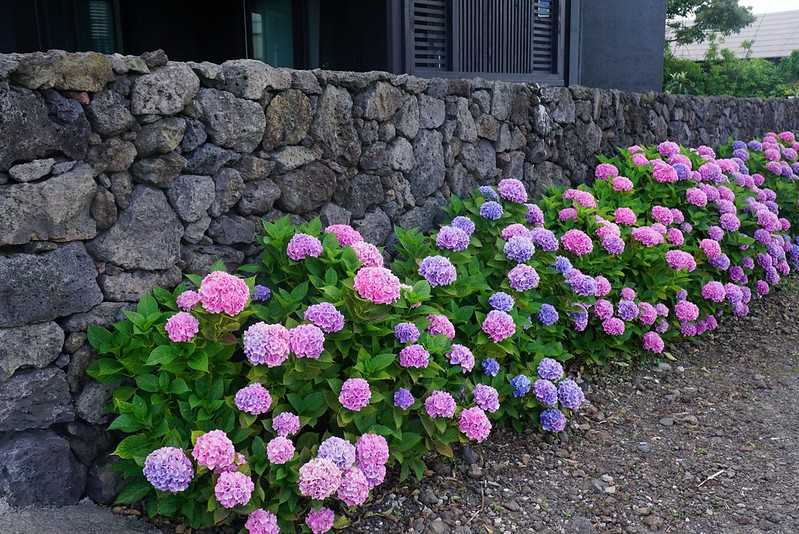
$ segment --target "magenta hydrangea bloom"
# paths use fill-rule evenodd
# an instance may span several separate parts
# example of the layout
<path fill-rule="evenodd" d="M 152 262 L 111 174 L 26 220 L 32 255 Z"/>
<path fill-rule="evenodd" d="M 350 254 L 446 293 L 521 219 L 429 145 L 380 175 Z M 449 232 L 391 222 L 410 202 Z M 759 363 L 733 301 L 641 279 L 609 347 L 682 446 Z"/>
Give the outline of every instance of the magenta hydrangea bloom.
<path fill-rule="evenodd" d="M 246 306 L 249 299 L 250 292 L 244 280 L 222 271 L 213 271 L 202 280 L 199 290 L 200 300 L 204 309 L 209 313 L 224 313 L 230 316 L 238 315 Z"/>
<path fill-rule="evenodd" d="M 191 290 L 186 290 L 179 295 L 176 299 L 176 304 L 178 308 L 184 311 L 188 311 L 200 302 L 201 300 L 200 294 L 198 292 Z"/>
<path fill-rule="evenodd" d="M 345 471 L 354 465 L 356 460 L 356 448 L 348 441 L 339 437 L 333 436 L 323 441 L 320 445 L 316 457 L 330 459 L 340 470 Z"/>
<path fill-rule="evenodd" d="M 624 323 L 621 319 L 614 317 L 606 319 L 602 322 L 602 326 L 605 333 L 612 336 L 619 336 L 624 334 L 625 328 Z"/>
<path fill-rule="evenodd" d="M 351 245 L 355 243 L 363 241 L 363 238 L 360 233 L 349 225 L 345 224 L 334 224 L 326 227 L 324 231 L 326 233 L 330 233 L 335 235 L 340 246 L 342 247 Z"/>
<path fill-rule="evenodd" d="M 283 436 L 277 436 L 268 442 L 266 447 L 267 457 L 270 463 L 278 465 L 284 464 L 288 462 L 293 458 L 295 451 L 295 447 L 292 441 Z"/>
<path fill-rule="evenodd" d="M 280 534 L 280 529 L 277 518 L 273 513 L 259 508 L 250 513 L 246 522 L 245 527 L 249 534 Z"/>
<path fill-rule="evenodd" d="M 502 229 L 500 235 L 504 240 L 508 240 L 513 237 L 519 236 L 521 237 L 530 238 L 531 231 L 525 226 L 518 223 L 514 223 L 509 225 Z"/>
<path fill-rule="evenodd" d="M 323 250 L 322 242 L 317 238 L 307 234 L 297 233 L 290 240 L 287 247 L 287 254 L 289 258 L 295 261 L 300 261 L 308 257 L 319 257 Z"/>
<path fill-rule="evenodd" d="M 612 289 L 611 285 L 609 281 L 606 277 L 600 275 L 595 277 L 596 289 L 595 296 L 600 297 L 606 296 L 610 293 Z"/>
<path fill-rule="evenodd" d="M 449 393 L 442 391 L 433 391 L 425 401 L 425 409 L 428 415 L 432 418 L 452 418 L 456 409 L 456 404 L 454 399 Z"/>
<path fill-rule="evenodd" d="M 459 429 L 468 439 L 479 443 L 485 440 L 491 432 L 492 426 L 484 411 L 478 407 L 474 407 L 462 410 L 459 420 Z"/>
<path fill-rule="evenodd" d="M 680 300 L 675 306 L 674 312 L 680 322 L 686 322 L 695 321 L 699 315 L 699 309 L 695 304 L 687 300 Z"/>
<path fill-rule="evenodd" d="M 519 292 L 523 292 L 538 287 L 540 279 L 539 275 L 533 267 L 521 263 L 509 271 L 508 276 L 509 284 L 511 288 Z"/>
<path fill-rule="evenodd" d="M 644 350 L 655 353 L 661 353 L 664 349 L 664 343 L 658 332 L 651 331 L 644 334 L 643 339 L 643 346 Z"/>
<path fill-rule="evenodd" d="M 496 344 L 512 336 L 516 332 L 516 327 L 512 317 L 505 312 L 497 310 L 491 310 L 487 315 L 482 324 L 482 329 Z"/>
<path fill-rule="evenodd" d="M 725 285 L 717 281 L 710 281 L 704 285 L 701 292 L 704 299 L 718 303 L 723 302 L 726 296 Z"/>
<path fill-rule="evenodd" d="M 201 435 L 197 438 L 192 451 L 192 455 L 199 464 L 211 470 L 225 468 L 231 465 L 234 461 L 235 451 L 233 443 L 222 430 L 213 430 Z"/>
<path fill-rule="evenodd" d="M 291 412 L 282 412 L 272 418 L 272 425 L 273 429 L 278 435 L 283 437 L 294 434 L 299 431 L 301 424 L 299 417 Z"/>
<path fill-rule="evenodd" d="M 671 165 L 660 162 L 655 162 L 652 172 L 654 180 L 660 183 L 673 183 L 679 181 L 679 176 L 675 168 Z"/>
<path fill-rule="evenodd" d="M 500 180 L 497 187 L 500 196 L 505 200 L 516 203 L 526 203 L 528 196 L 526 190 L 522 182 L 517 179 L 508 178 Z"/>
<path fill-rule="evenodd" d="M 453 283 L 457 280 L 457 273 L 456 269 L 449 259 L 443 256 L 427 256 L 421 262 L 419 266 L 418 273 L 425 278 L 431 287 L 447 286 Z"/>
<path fill-rule="evenodd" d="M 189 342 L 196 336 L 199 331 L 199 320 L 189 313 L 185 312 L 178 312 L 170 317 L 165 324 L 165 330 L 169 338 L 173 342 Z"/>
<path fill-rule="evenodd" d="M 671 211 L 669 208 L 661 206 L 653 206 L 651 210 L 651 215 L 653 219 L 657 222 L 662 224 L 665 226 L 672 224 L 673 220 L 673 216 Z"/>
<path fill-rule="evenodd" d="M 663 235 L 651 227 L 647 226 L 644 226 L 633 229 L 632 236 L 635 240 L 647 247 L 652 247 L 661 244 L 664 240 Z"/>
<path fill-rule="evenodd" d="M 608 163 L 601 163 L 596 166 L 595 171 L 595 177 L 601 180 L 617 177 L 619 175 L 619 171 L 615 165 Z"/>
<path fill-rule="evenodd" d="M 558 219 L 563 222 L 572 220 L 576 220 L 577 216 L 577 210 L 572 207 L 567 207 L 559 210 L 558 215 Z"/>
<path fill-rule="evenodd" d="M 365 469 L 369 466 L 385 465 L 389 458 L 389 447 L 385 438 L 379 434 L 367 433 L 359 437 L 356 443 L 356 457 L 358 464 L 361 469 Z"/>
<path fill-rule="evenodd" d="M 453 325 L 446 315 L 440 314 L 431 314 L 427 316 L 428 323 L 427 332 L 431 335 L 443 335 L 450 339 L 454 339 L 455 335 L 455 330 Z"/>
<path fill-rule="evenodd" d="M 357 293 L 361 298 L 377 304 L 391 304 L 397 301 L 400 297 L 400 280 L 389 270 L 382 267 L 362 267 L 356 274 L 354 281 L 354 287 Z"/>
<path fill-rule="evenodd" d="M 684 244 L 684 238 L 683 234 L 681 230 L 677 228 L 669 228 L 667 231 L 666 237 L 669 243 L 674 244 L 672 245 L 680 246 Z"/>
<path fill-rule="evenodd" d="M 337 491 L 337 498 L 349 506 L 357 506 L 363 504 L 368 497 L 370 487 L 367 479 L 364 473 L 357 467 L 352 467 L 343 473 L 342 479 Z"/>
<path fill-rule="evenodd" d="M 633 187 L 633 182 L 629 178 L 622 176 L 619 176 L 612 178 L 611 183 L 613 190 L 617 192 L 628 192 L 632 191 Z"/>
<path fill-rule="evenodd" d="M 657 148 L 659 153 L 663 156 L 667 157 L 673 154 L 678 153 L 680 149 L 678 144 L 670 141 L 665 141 L 660 143 Z"/>
<path fill-rule="evenodd" d="M 564 249 L 578 256 L 586 255 L 591 253 L 593 249 L 593 243 L 590 237 L 583 231 L 575 229 L 571 229 L 564 233 L 560 240 Z"/>
<path fill-rule="evenodd" d="M 627 300 L 633 300 L 636 298 L 636 294 L 635 290 L 629 287 L 624 287 L 620 292 L 621 298 Z"/>
<path fill-rule="evenodd" d="M 309 306 L 304 313 L 304 319 L 311 322 L 322 330 L 323 332 L 328 333 L 338 332 L 344 328 L 345 320 L 344 316 L 337 310 L 335 306 L 326 302 Z"/>
<path fill-rule="evenodd" d="M 457 344 L 452 344 L 451 349 L 448 355 L 450 364 L 455 365 L 460 365 L 464 373 L 470 372 L 473 368 L 475 363 L 475 359 L 471 350 L 463 345 Z"/>
<path fill-rule="evenodd" d="M 299 358 L 305 358 L 318 359 L 324 350 L 324 343 L 325 339 L 324 334 L 320 328 L 315 325 L 302 324 L 295 327 L 289 330 L 289 339 L 291 351 Z"/>
<path fill-rule="evenodd" d="M 666 253 L 665 258 L 668 265 L 675 270 L 684 270 L 688 272 L 691 272 L 695 270 L 697 265 L 693 256 L 687 252 L 679 250 L 671 250 Z"/>
<path fill-rule="evenodd" d="M 363 267 L 383 267 L 384 263 L 384 259 L 379 249 L 374 245 L 365 241 L 360 241 L 350 245 L 355 252 L 360 262 Z"/>
<path fill-rule="evenodd" d="M 342 476 L 342 472 L 331 460 L 323 458 L 315 458 L 310 460 L 299 468 L 298 484 L 298 488 L 301 495 L 317 500 L 323 500 L 335 493 L 341 483 Z"/>
<path fill-rule="evenodd" d="M 638 304 L 639 312 L 639 316 L 638 318 L 641 323 L 648 326 L 652 325 L 657 320 L 658 314 L 656 308 L 651 304 L 647 302 L 641 302 Z"/>
<path fill-rule="evenodd" d="M 708 259 L 712 259 L 721 256 L 722 253 L 720 245 L 718 242 L 711 239 L 702 239 L 699 244 L 699 246 L 702 250 Z"/>
<path fill-rule="evenodd" d="M 259 383 L 253 383 L 241 389 L 236 393 L 234 398 L 236 406 L 239 410 L 252 415 L 259 415 L 267 412 L 271 406 L 272 398 L 268 390 Z"/>
<path fill-rule="evenodd" d="M 250 477 L 240 472 L 233 471 L 221 473 L 215 485 L 214 493 L 217 501 L 225 508 L 232 508 L 245 505 L 249 502 L 254 488 L 254 484 Z"/>
<path fill-rule="evenodd" d="M 181 492 L 187 489 L 193 479 L 194 471 L 190 460 L 181 449 L 173 447 L 163 447 L 153 451 L 146 457 L 143 470 L 144 476 L 153 487 L 160 491 L 174 493 Z"/>
<path fill-rule="evenodd" d="M 483 384 L 477 384 L 474 388 L 473 393 L 473 397 L 475 404 L 485 411 L 493 413 L 497 411 L 500 407 L 498 391 L 491 386 Z"/>
<path fill-rule="evenodd" d="M 244 353 L 253 365 L 265 364 L 269 367 L 275 367 L 281 365 L 288 358 L 290 351 L 290 338 L 289 331 L 281 325 L 259 322 L 248 327 L 243 336 Z"/>
<path fill-rule="evenodd" d="M 308 512 L 305 519 L 306 524 L 313 534 L 323 534 L 329 531 L 333 528 L 335 517 L 334 511 L 327 507 L 323 507 L 318 509 L 313 509 Z"/>
<path fill-rule="evenodd" d="M 421 345 L 417 344 L 413 344 L 403 348 L 399 354 L 399 360 L 400 366 L 407 368 L 426 368 L 429 363 L 429 352 Z"/>
<path fill-rule="evenodd" d="M 350 378 L 343 382 L 339 396 L 339 400 L 342 406 L 352 411 L 359 411 L 363 408 L 368 405 L 371 398 L 371 391 L 368 383 L 365 379 L 359 378 Z"/>
<path fill-rule="evenodd" d="M 594 312 L 597 317 L 602 320 L 608 319 L 613 316 L 614 311 L 614 307 L 612 303 L 605 299 L 601 299 L 596 301 L 594 305 Z"/>
<path fill-rule="evenodd" d="M 689 188 L 686 192 L 686 201 L 690 204 L 699 207 L 703 207 L 707 205 L 708 199 L 705 192 L 699 188 Z"/>
<path fill-rule="evenodd" d="M 436 240 L 436 246 L 440 249 L 448 250 L 458 252 L 466 250 L 469 244 L 469 235 L 462 229 L 452 226 L 443 226 L 438 232 Z"/>

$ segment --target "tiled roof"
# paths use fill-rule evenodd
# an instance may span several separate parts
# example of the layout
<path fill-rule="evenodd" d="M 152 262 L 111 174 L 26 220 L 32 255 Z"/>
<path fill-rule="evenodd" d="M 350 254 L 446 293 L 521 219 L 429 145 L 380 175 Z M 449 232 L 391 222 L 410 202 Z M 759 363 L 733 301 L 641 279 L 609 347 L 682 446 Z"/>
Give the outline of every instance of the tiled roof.
<path fill-rule="evenodd" d="M 799 50 L 799 10 L 757 15 L 754 22 L 738 33 L 719 39 L 718 44 L 719 50 L 726 48 L 731 50 L 736 56 L 743 57 L 746 52 L 741 45 L 745 41 L 752 41 L 751 56 L 757 58 L 779 58 L 787 56 L 794 50 Z M 695 60 L 703 60 L 709 47 L 709 42 L 673 46 L 674 54 L 678 57 Z"/>

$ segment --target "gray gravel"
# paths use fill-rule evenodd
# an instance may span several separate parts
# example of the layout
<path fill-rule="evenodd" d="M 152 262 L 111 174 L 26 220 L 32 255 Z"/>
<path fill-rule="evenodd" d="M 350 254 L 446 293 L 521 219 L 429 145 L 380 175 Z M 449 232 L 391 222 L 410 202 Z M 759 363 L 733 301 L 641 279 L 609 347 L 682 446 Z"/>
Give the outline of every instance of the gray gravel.
<path fill-rule="evenodd" d="M 113 513 L 110 509 L 93 504 L 90 500 L 85 499 L 76 505 L 64 507 L 33 507 L 17 510 L 10 509 L 6 503 L 0 500 L 0 533 L 5 534 L 156 534 L 162 532 L 140 518 L 125 516 Z"/>

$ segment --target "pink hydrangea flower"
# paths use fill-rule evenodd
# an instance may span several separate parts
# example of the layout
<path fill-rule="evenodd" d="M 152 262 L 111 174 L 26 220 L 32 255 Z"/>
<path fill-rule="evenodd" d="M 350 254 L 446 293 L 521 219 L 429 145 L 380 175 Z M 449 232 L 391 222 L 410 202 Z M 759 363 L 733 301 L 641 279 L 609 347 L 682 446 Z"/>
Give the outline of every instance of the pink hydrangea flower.
<path fill-rule="evenodd" d="M 244 353 L 252 364 L 265 364 L 269 367 L 277 367 L 287 360 L 290 352 L 290 338 L 289 331 L 281 325 L 259 322 L 248 327 L 243 336 Z"/>
<path fill-rule="evenodd" d="M 564 249 L 578 256 L 586 255 L 591 253 L 593 249 L 593 243 L 590 237 L 583 231 L 575 229 L 571 229 L 564 233 L 564 234 L 561 238 L 561 243 Z"/>
<path fill-rule="evenodd" d="M 425 401 L 425 409 L 428 415 L 432 418 L 452 418 L 456 409 L 456 404 L 454 399 L 449 393 L 442 391 L 433 391 Z"/>
<path fill-rule="evenodd" d="M 324 458 L 315 458 L 310 460 L 299 468 L 298 487 L 301 495 L 320 501 L 325 499 L 335 493 L 341 483 L 342 477 L 341 471 L 331 460 Z"/>
<path fill-rule="evenodd" d="M 687 252 L 679 250 L 669 250 L 665 256 L 667 264 L 674 270 L 683 270 L 689 272 L 693 272 L 696 268 L 697 264 L 693 256 Z"/>
<path fill-rule="evenodd" d="M 663 162 L 655 162 L 653 169 L 653 178 L 660 183 L 673 183 L 678 181 L 679 179 L 677 172 L 672 166 Z"/>
<path fill-rule="evenodd" d="M 629 178 L 621 176 L 617 176 L 612 179 L 611 182 L 613 190 L 617 192 L 628 192 L 632 191 L 633 187 L 633 183 Z"/>
<path fill-rule="evenodd" d="M 575 220 L 577 217 L 577 212 L 575 208 L 571 207 L 567 207 L 560 210 L 558 214 L 559 221 L 564 221 Z"/>
<path fill-rule="evenodd" d="M 491 310 L 487 315 L 482 324 L 482 329 L 496 344 L 514 335 L 516 330 L 516 326 L 511 316 L 505 312 L 497 310 Z"/>
<path fill-rule="evenodd" d="M 513 237 L 521 236 L 526 238 L 531 239 L 531 233 L 529 229 L 523 225 L 518 223 L 514 223 L 509 225 L 502 229 L 501 234 L 502 239 L 506 240 L 506 241 Z"/>
<path fill-rule="evenodd" d="M 448 318 L 448 317 L 442 314 L 432 314 L 427 316 L 428 322 L 427 332 L 432 335 L 443 335 L 450 339 L 454 339 L 455 335 L 455 331 L 454 326 Z"/>
<path fill-rule="evenodd" d="M 194 447 L 192 451 L 192 455 L 199 464 L 211 470 L 225 468 L 233 464 L 235 452 L 234 446 L 232 442 L 222 430 L 213 430 L 199 436 L 196 440 Z"/>
<path fill-rule="evenodd" d="M 231 508 L 246 505 L 250 500 L 252 492 L 254 489 L 254 484 L 250 477 L 242 473 L 233 471 L 221 473 L 216 483 L 214 491 L 217 500 L 224 508 Z"/>
<path fill-rule="evenodd" d="M 318 359 L 324 350 L 324 343 L 325 339 L 324 334 L 320 328 L 315 325 L 303 324 L 305 325 L 299 325 L 289 330 L 289 339 L 291 351 L 299 358 L 305 358 Z"/>
<path fill-rule="evenodd" d="M 701 293 L 703 298 L 718 303 L 725 301 L 726 293 L 724 285 L 723 283 L 716 281 L 708 281 L 703 287 Z"/>
<path fill-rule="evenodd" d="M 186 290 L 179 295 L 176 299 L 176 304 L 178 308 L 184 311 L 188 311 L 200 302 L 201 298 L 199 293 L 195 291 L 191 290 Z"/>
<path fill-rule="evenodd" d="M 595 178 L 602 180 L 616 177 L 619 175 L 619 171 L 615 165 L 608 163 L 601 163 L 596 166 L 595 171 Z"/>
<path fill-rule="evenodd" d="M 471 350 L 463 345 L 457 344 L 452 344 L 451 349 L 448 355 L 450 364 L 455 365 L 460 365 L 464 373 L 470 372 L 473 368 L 475 363 L 475 359 Z"/>
<path fill-rule="evenodd" d="M 185 312 L 178 312 L 170 317 L 165 324 L 165 329 L 169 339 L 173 342 L 189 342 L 196 336 L 199 331 L 199 321 L 192 314 Z"/>
<path fill-rule="evenodd" d="M 675 306 L 674 312 L 680 322 L 686 322 L 695 321 L 699 315 L 699 310 L 697 306 L 691 302 L 686 300 L 680 300 Z"/>
<path fill-rule="evenodd" d="M 624 334 L 625 328 L 624 321 L 615 317 L 611 317 L 606 319 L 602 322 L 602 326 L 605 333 L 612 336 L 619 336 Z"/>
<path fill-rule="evenodd" d="M 367 479 L 363 472 L 357 467 L 352 467 L 343 473 L 342 479 L 337 491 L 337 498 L 349 506 L 357 506 L 363 504 L 369 496 L 369 484 Z"/>
<path fill-rule="evenodd" d="M 280 529 L 277 518 L 273 513 L 259 508 L 250 513 L 246 522 L 245 527 L 249 534 L 280 534 Z"/>
<path fill-rule="evenodd" d="M 284 464 L 290 461 L 294 455 L 295 451 L 295 447 L 292 441 L 282 436 L 277 436 L 268 442 L 266 450 L 269 462 L 277 465 Z"/>
<path fill-rule="evenodd" d="M 653 331 L 651 331 L 644 334 L 643 339 L 643 348 L 650 352 L 661 354 L 664 348 L 664 343 L 662 339 L 659 334 Z"/>
<path fill-rule="evenodd" d="M 681 230 L 676 228 L 669 228 L 666 235 L 668 242 L 674 245 L 679 246 L 684 245 L 684 238 L 683 234 Z"/>
<path fill-rule="evenodd" d="M 297 233 L 290 240 L 287 247 L 287 254 L 289 258 L 295 261 L 300 261 L 308 257 L 319 257 L 323 250 L 322 242 L 317 238 L 307 234 Z"/>
<path fill-rule="evenodd" d="M 384 263 L 384 259 L 379 249 L 374 245 L 365 241 L 360 241 L 351 245 L 363 267 L 383 267 Z"/>
<path fill-rule="evenodd" d="M 614 215 L 614 220 L 616 224 L 623 225 L 632 226 L 637 223 L 637 217 L 635 213 L 632 209 L 625 207 L 620 207 L 615 210 Z"/>
<path fill-rule="evenodd" d="M 459 420 L 459 430 L 469 439 L 478 443 L 483 441 L 489 436 L 492 426 L 484 411 L 478 407 L 474 407 L 462 410 Z"/>
<path fill-rule="evenodd" d="M 344 316 L 337 310 L 335 306 L 326 302 L 309 306 L 304 313 L 304 319 L 313 323 L 325 333 L 331 333 L 340 331 L 344 328 L 345 320 Z"/>
<path fill-rule="evenodd" d="M 653 206 L 651 210 L 651 215 L 654 220 L 659 223 L 665 226 L 672 224 L 673 220 L 673 216 L 671 211 L 669 208 L 661 206 Z"/>
<path fill-rule="evenodd" d="M 359 378 L 349 378 L 343 382 L 339 396 L 339 400 L 342 406 L 352 411 L 359 411 L 370 403 L 371 395 L 371 391 L 368 383 L 365 379 Z"/>
<path fill-rule="evenodd" d="M 397 301 L 400 297 L 400 280 L 389 270 L 382 267 L 362 267 L 356 274 L 354 282 L 354 287 L 359 297 L 377 304 L 391 304 Z"/>
<path fill-rule="evenodd" d="M 340 246 L 348 246 L 358 242 L 362 242 L 363 238 L 360 233 L 349 225 L 345 224 L 334 224 L 326 227 L 324 231 L 326 233 L 330 233 L 335 235 Z"/>
<path fill-rule="evenodd" d="M 632 237 L 637 241 L 647 247 L 655 246 L 663 243 L 664 239 L 662 235 L 654 229 L 650 227 L 645 226 L 636 228 L 632 232 Z"/>
<path fill-rule="evenodd" d="M 323 534 L 331 530 L 334 524 L 335 516 L 334 512 L 330 508 L 322 507 L 322 508 L 310 510 L 306 516 L 305 522 L 306 524 L 313 534 Z"/>
<path fill-rule="evenodd" d="M 282 412 L 272 418 L 272 426 L 275 432 L 280 436 L 286 436 L 294 434 L 299 431 L 301 425 L 299 417 L 297 415 L 290 412 Z"/>
<path fill-rule="evenodd" d="M 271 406 L 272 398 L 268 390 L 259 383 L 253 383 L 239 390 L 235 395 L 234 400 L 237 408 L 246 413 L 253 415 L 259 415 L 267 412 Z"/>
<path fill-rule="evenodd" d="M 400 366 L 407 368 L 426 368 L 429 363 L 429 353 L 421 344 L 412 344 L 402 349 L 399 354 L 399 360 Z"/>
<path fill-rule="evenodd" d="M 717 241 L 710 239 L 702 239 L 699 244 L 699 246 L 702 250 L 708 259 L 712 259 L 717 257 L 721 255 L 722 253 L 720 245 Z"/>
<path fill-rule="evenodd" d="M 203 307 L 208 313 L 224 313 L 230 316 L 238 315 L 246 306 L 249 300 L 250 292 L 244 280 L 222 271 L 216 271 L 209 274 L 202 280 L 199 290 L 200 299 Z"/>
<path fill-rule="evenodd" d="M 595 296 L 599 297 L 603 297 L 607 295 L 611 292 L 612 288 L 610 282 L 605 276 L 599 275 L 594 278 L 596 285 L 596 289 Z"/>

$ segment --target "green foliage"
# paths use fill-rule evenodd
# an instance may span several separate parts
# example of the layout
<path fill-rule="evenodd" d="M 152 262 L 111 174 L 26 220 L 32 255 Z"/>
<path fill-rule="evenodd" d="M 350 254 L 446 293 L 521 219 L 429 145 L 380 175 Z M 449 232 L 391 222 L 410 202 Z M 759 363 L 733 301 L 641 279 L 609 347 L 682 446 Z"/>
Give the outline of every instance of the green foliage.
<path fill-rule="evenodd" d="M 715 47 L 711 47 L 705 60 L 700 62 L 677 58 L 667 48 L 664 63 L 664 90 L 671 93 L 697 95 L 725 95 L 743 97 L 770 97 L 799 96 L 799 51 L 795 51 L 789 56 L 776 63 L 763 59 L 746 57 L 742 58 L 737 57 L 728 49 L 719 50 Z"/>
<path fill-rule="evenodd" d="M 737 32 L 754 21 L 751 9 L 740 5 L 739 0 L 668 0 L 666 8 L 667 27 L 671 30 L 671 41 L 683 44 L 704 41 L 713 34 L 728 35 Z"/>

